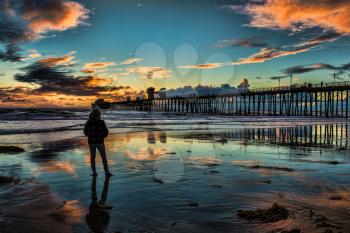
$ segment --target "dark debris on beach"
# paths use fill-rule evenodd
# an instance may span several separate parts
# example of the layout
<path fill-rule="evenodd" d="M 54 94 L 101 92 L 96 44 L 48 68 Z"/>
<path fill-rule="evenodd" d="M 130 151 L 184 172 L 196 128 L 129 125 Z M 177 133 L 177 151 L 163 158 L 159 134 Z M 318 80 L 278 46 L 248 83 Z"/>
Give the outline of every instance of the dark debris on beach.
<path fill-rule="evenodd" d="M 22 148 L 17 146 L 7 145 L 0 145 L 0 154 L 5 154 L 20 153 L 26 151 Z"/>
<path fill-rule="evenodd" d="M 19 183 L 20 179 L 19 181 L 19 178 L 14 177 L 10 176 L 1 176 L 0 174 L 0 185 L 4 185 L 16 183 Z"/>
<path fill-rule="evenodd" d="M 268 209 L 259 209 L 259 208 L 255 210 L 239 210 L 237 216 L 241 218 L 245 219 L 249 221 L 268 222 L 276 222 L 278 221 L 287 219 L 289 217 L 289 213 L 287 209 L 283 206 L 276 203 L 275 203 Z"/>
<path fill-rule="evenodd" d="M 285 167 L 280 167 L 266 166 L 258 165 L 254 165 L 252 166 L 248 166 L 249 168 L 254 169 L 266 169 L 270 170 L 285 171 L 290 172 L 295 171 L 294 169 Z"/>

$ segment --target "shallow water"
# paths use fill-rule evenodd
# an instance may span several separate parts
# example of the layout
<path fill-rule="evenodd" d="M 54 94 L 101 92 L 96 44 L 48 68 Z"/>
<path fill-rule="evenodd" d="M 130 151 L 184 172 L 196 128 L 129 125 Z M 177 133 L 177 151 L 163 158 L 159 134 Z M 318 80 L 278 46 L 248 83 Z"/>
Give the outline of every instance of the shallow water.
<path fill-rule="evenodd" d="M 0 171 L 2 175 L 17 175 L 23 180 L 20 184 L 0 187 L 0 227 L 8 232 L 33 232 L 31 226 L 38 232 L 56 232 L 50 229 L 62 229 L 58 232 L 86 232 L 90 230 L 97 232 L 261 232 L 279 231 L 297 228 L 305 232 L 323 232 L 328 229 L 340 232 L 349 232 L 350 202 L 350 160 L 348 139 L 349 127 L 344 123 L 329 125 L 316 121 L 312 124 L 299 124 L 295 127 L 290 127 L 294 122 L 285 122 L 280 126 L 267 127 L 267 122 L 260 126 L 254 121 L 253 125 L 227 124 L 194 124 L 187 130 L 168 123 L 166 129 L 161 130 L 157 127 L 144 125 L 137 128 L 137 132 L 116 132 L 108 137 L 106 145 L 111 172 L 115 175 L 109 180 L 104 180 L 102 165 L 98 162 L 99 172 L 96 183 L 96 194 L 99 199 L 104 189 L 108 204 L 112 206 L 111 210 L 95 210 L 94 205 L 94 183 L 91 176 L 89 156 L 85 138 L 74 132 L 70 134 L 57 132 L 32 134 L 7 135 L 6 139 L 18 140 L 21 136 L 31 143 L 22 142 L 27 152 L 16 155 L 0 155 Z M 256 224 L 237 217 L 237 210 L 242 209 L 269 208 L 275 202 L 285 205 L 292 215 L 289 219 L 275 223 Z M 317 216 L 327 216 L 329 223 L 318 227 Z M 331 196 L 341 196 L 341 200 L 331 200 Z"/>

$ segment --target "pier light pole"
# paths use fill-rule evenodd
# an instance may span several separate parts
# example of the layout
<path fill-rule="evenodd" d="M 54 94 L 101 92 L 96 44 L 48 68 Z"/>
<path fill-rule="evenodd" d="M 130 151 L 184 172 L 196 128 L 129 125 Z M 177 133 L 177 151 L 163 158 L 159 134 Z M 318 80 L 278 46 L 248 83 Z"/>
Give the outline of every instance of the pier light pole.
<path fill-rule="evenodd" d="M 281 79 L 287 78 L 289 76 L 274 76 L 269 78 L 272 80 L 278 80 L 278 87 L 280 87 L 281 83 Z"/>
<path fill-rule="evenodd" d="M 292 88 L 293 80 L 293 74 L 291 74 L 290 77 L 290 85 Z"/>

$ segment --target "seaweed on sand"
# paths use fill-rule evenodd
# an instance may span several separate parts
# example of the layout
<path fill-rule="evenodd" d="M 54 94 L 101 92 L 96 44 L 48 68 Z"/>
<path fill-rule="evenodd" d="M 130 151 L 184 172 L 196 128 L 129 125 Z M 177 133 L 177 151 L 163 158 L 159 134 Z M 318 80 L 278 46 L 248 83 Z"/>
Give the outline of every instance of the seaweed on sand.
<path fill-rule="evenodd" d="M 273 166 L 267 166 L 259 164 L 262 162 L 258 161 L 249 161 L 251 160 L 244 161 L 246 160 L 241 161 L 237 160 L 239 161 L 232 161 L 232 164 L 243 167 L 251 169 L 261 169 L 272 170 L 279 171 L 294 172 L 295 170 L 295 169 L 287 167 Z"/>
<path fill-rule="evenodd" d="M 5 145 L 0 145 L 0 154 L 3 153 L 20 153 L 26 151 L 22 148 L 17 146 Z"/>
<path fill-rule="evenodd" d="M 278 167 L 268 166 L 256 165 L 252 165 L 254 166 L 249 166 L 249 168 L 256 169 L 266 169 L 273 170 L 282 171 L 286 171 L 290 172 L 295 171 L 294 169 L 285 167 Z"/>
<path fill-rule="evenodd" d="M 19 179 L 11 176 L 1 176 L 0 174 L 0 185 L 4 185 L 14 183 L 18 183 L 19 181 Z"/>
<path fill-rule="evenodd" d="M 289 215 L 288 210 L 283 206 L 276 203 L 274 203 L 269 209 L 265 209 L 247 210 L 239 210 L 237 216 L 251 221 L 270 222 L 274 222 L 287 219 Z"/>

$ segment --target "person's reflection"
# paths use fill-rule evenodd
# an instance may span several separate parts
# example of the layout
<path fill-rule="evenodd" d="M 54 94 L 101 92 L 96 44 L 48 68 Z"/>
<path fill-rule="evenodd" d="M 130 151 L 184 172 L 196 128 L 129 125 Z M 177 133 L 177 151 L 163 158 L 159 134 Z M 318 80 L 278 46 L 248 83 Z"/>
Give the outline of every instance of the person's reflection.
<path fill-rule="evenodd" d="M 160 134 L 160 142 L 163 143 L 167 143 L 167 133 L 165 131 L 161 131 Z"/>
<path fill-rule="evenodd" d="M 107 232 L 107 230 L 110 218 L 108 210 L 113 208 L 111 207 L 113 206 L 109 206 L 106 202 L 108 192 L 109 180 L 109 176 L 105 177 L 103 189 L 100 199 L 99 201 L 97 197 L 96 186 L 96 177 L 93 177 L 92 183 L 91 186 L 91 201 L 88 214 L 86 216 L 86 222 L 88 226 L 92 232 L 97 233 Z"/>
<path fill-rule="evenodd" d="M 147 140 L 148 144 L 155 144 L 156 140 L 155 139 L 155 135 L 153 131 L 148 131 L 147 134 Z"/>

